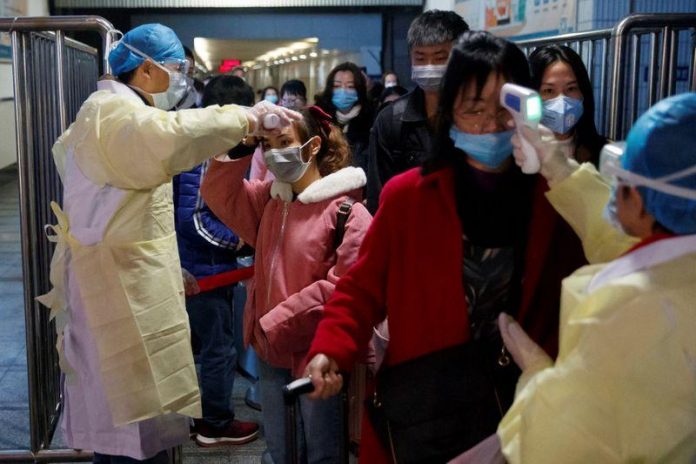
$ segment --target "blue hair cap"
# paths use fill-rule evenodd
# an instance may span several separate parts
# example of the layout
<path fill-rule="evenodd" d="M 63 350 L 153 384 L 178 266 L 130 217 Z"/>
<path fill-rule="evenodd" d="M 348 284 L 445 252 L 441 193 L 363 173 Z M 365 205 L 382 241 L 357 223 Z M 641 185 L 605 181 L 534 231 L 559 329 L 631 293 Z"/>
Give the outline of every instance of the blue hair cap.
<path fill-rule="evenodd" d="M 152 58 L 154 61 L 161 62 L 172 60 L 185 60 L 185 55 L 183 47 L 175 32 L 169 27 L 159 24 L 144 24 L 133 29 L 126 33 L 116 47 L 109 52 L 108 60 L 113 74 L 117 76 L 136 68 L 144 62 L 145 58 L 136 53 L 123 44 L 126 43 Z"/>
<path fill-rule="evenodd" d="M 696 93 L 692 92 L 677 95 L 658 102 L 638 119 L 628 134 L 626 148 L 622 161 L 622 168 L 651 179 L 656 179 L 682 171 L 696 165 L 696 97 Z M 672 195 L 646 187 L 639 187 L 647 211 L 661 224 L 671 231 L 678 234 L 696 234 L 696 201 Z M 696 191 L 696 172 L 679 179 L 670 180 L 669 183 Z"/>

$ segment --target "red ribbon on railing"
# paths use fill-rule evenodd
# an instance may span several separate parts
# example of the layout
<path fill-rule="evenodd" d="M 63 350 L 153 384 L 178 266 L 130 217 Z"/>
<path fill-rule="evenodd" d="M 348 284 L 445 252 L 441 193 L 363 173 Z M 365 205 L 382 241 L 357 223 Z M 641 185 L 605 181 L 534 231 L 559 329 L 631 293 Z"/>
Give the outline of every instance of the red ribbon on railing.
<path fill-rule="evenodd" d="M 235 270 L 225 272 L 218 274 L 197 279 L 197 282 L 201 292 L 209 291 L 221 287 L 233 284 L 253 277 L 254 271 L 254 266 L 240 268 Z"/>

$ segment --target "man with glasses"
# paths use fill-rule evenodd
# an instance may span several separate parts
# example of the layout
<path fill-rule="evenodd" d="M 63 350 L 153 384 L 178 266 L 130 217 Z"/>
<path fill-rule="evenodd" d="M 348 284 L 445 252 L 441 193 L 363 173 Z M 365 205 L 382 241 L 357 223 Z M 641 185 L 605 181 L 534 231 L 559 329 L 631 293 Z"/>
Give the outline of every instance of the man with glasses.
<path fill-rule="evenodd" d="M 285 81 L 280 90 L 280 97 L 281 95 L 280 105 L 287 108 L 295 110 L 299 110 L 306 106 L 307 103 L 306 90 L 305 84 L 301 81 L 296 79 Z"/>
<path fill-rule="evenodd" d="M 84 102 L 75 121 L 53 146 L 54 158 L 64 186 L 63 209 L 52 203 L 59 224 L 50 227 L 49 238 L 57 244 L 51 267 L 52 292 L 39 298 L 57 320 L 60 364 L 67 377 L 63 385 L 64 409 L 62 419 L 63 436 L 68 447 L 94 450 L 96 463 L 168 462 L 166 450 L 188 440 L 188 416 L 201 417 L 200 397 L 190 342 L 189 324 L 184 305 L 184 291 L 174 228 L 171 177 L 233 147 L 248 135 L 267 135 L 261 120 L 269 113 L 275 113 L 286 126 L 299 114 L 264 102 L 248 110 L 234 105 L 168 112 L 185 93 L 187 65 L 181 43 L 172 30 L 159 24 L 146 24 L 129 31 L 111 50 L 108 59 L 117 79 L 101 80 L 96 91 Z M 253 437 L 258 433 L 256 424 L 244 423 L 244 436 Z"/>

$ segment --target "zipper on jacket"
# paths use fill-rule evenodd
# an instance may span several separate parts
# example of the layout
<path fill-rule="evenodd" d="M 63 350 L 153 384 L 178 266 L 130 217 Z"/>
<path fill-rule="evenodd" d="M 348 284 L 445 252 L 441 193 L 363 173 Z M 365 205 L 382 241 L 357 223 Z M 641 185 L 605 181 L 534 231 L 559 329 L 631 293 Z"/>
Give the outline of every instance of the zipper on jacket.
<path fill-rule="evenodd" d="M 265 310 L 269 309 L 270 304 L 271 292 L 271 279 L 274 274 L 275 268 L 277 261 L 277 256 L 282 242 L 284 237 L 289 206 L 289 202 L 284 202 L 282 214 L 281 219 L 281 226 L 279 236 L 274 248 L 273 254 L 271 259 L 271 263 L 269 273 L 267 280 L 267 290 Z"/>
<path fill-rule="evenodd" d="M 398 464 L 396 455 L 395 448 L 393 441 L 391 429 L 389 420 L 387 420 L 387 429 L 389 440 L 391 455 L 394 464 Z"/>

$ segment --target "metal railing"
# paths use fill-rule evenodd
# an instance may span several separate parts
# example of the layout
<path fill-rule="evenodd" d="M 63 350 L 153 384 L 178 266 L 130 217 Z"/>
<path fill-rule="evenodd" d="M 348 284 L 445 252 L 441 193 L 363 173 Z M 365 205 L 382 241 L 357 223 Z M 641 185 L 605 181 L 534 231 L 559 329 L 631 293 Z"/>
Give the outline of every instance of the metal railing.
<path fill-rule="evenodd" d="M 33 298 L 50 290 L 49 273 L 53 247 L 44 237 L 43 225 L 54 221 L 49 208 L 50 201 L 62 199 L 62 188 L 50 153 L 53 143 L 75 118 L 82 103 L 96 88 L 99 70 L 99 54 L 97 50 L 65 37 L 65 31 L 93 31 L 101 34 L 104 50 L 110 46 L 112 25 L 101 17 L 50 17 L 46 18 L 0 18 L 0 32 L 7 32 L 11 35 L 19 184 L 21 235 L 25 314 L 30 426 L 30 450 L 0 450 L 0 462 L 50 462 L 91 460 L 91 452 L 49 449 L 60 412 L 60 372 L 54 347 L 56 339 L 54 325 L 48 318 L 48 311 L 37 303 Z M 104 69 L 108 71 L 108 63 L 104 62 Z"/>
<path fill-rule="evenodd" d="M 596 104 L 595 118 L 599 130 L 613 140 L 624 138 L 636 118 L 658 100 L 677 93 L 696 89 L 696 14 L 633 14 L 625 18 L 611 29 L 574 33 L 517 42 L 528 54 L 538 47 L 551 44 L 562 44 L 572 48 L 582 57 L 593 85 Z"/>

